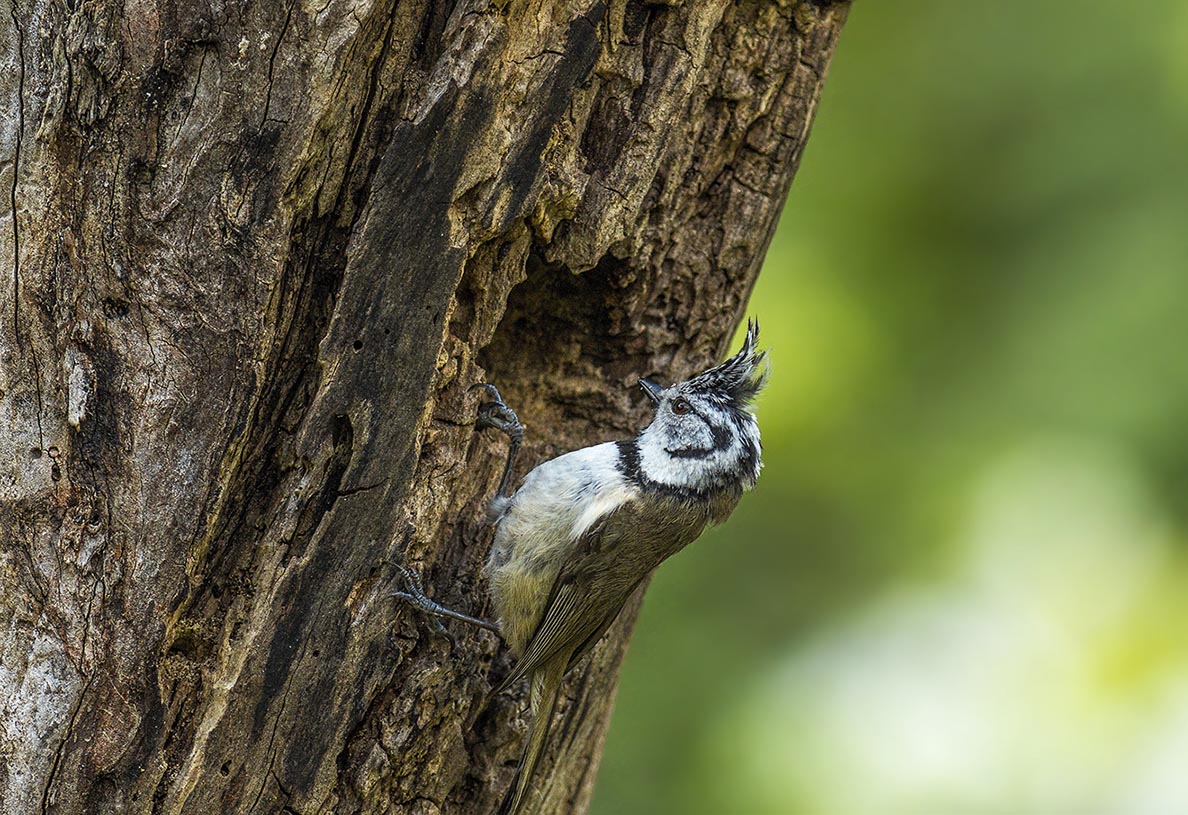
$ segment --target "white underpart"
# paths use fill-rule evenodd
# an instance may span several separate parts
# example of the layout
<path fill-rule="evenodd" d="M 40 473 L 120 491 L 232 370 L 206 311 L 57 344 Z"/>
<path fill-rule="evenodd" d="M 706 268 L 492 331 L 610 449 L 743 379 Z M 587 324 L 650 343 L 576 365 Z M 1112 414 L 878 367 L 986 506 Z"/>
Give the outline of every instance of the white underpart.
<path fill-rule="evenodd" d="M 495 549 L 504 540 L 536 537 L 544 549 L 530 547 L 535 556 L 546 556 L 550 550 L 563 548 L 586 532 L 598 519 L 639 495 L 638 490 L 627 482 L 617 467 L 619 451 L 613 442 L 580 449 L 545 462 L 530 472 L 512 498 L 496 532 Z"/>
<path fill-rule="evenodd" d="M 570 531 L 570 536 L 574 539 L 581 537 L 603 516 L 609 513 L 631 498 L 631 490 L 625 484 L 620 487 L 614 488 L 598 495 L 583 508 L 574 521 Z"/>

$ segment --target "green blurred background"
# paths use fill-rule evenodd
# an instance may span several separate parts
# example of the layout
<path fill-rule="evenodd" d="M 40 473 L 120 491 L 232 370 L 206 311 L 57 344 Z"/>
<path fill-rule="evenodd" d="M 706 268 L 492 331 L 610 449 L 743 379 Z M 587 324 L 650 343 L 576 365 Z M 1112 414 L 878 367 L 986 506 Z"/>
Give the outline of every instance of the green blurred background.
<path fill-rule="evenodd" d="M 810 143 L 752 303 L 773 356 L 773 378 L 759 408 L 768 462 L 759 486 L 728 524 L 667 563 L 650 590 L 626 666 L 593 807 L 594 815 L 1060 815 L 1188 813 L 1188 142 L 1188 2 L 1070 3 L 859 0 L 843 33 Z"/>

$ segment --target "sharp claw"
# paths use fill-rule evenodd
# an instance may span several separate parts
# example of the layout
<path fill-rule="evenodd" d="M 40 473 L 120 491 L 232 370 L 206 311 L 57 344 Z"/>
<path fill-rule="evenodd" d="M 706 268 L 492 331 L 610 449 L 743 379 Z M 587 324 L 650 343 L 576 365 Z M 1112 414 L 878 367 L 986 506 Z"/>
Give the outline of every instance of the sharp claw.
<path fill-rule="evenodd" d="M 473 386 L 468 390 L 473 390 L 481 388 L 487 391 L 491 400 L 482 402 L 479 406 L 476 422 L 476 431 L 490 427 L 497 429 L 513 437 L 517 437 L 522 434 L 523 428 L 514 410 L 504 402 L 497 388 L 493 385 L 486 383 L 479 383 Z"/>
<path fill-rule="evenodd" d="M 434 604 L 424 593 L 422 581 L 419 573 L 409 567 L 402 565 L 396 565 L 399 578 L 403 581 L 403 590 L 392 591 L 391 596 L 401 599 L 422 610 L 429 611 Z M 425 620 L 435 633 L 444 635 L 453 643 L 453 638 L 440 620 L 436 616 L 426 615 Z"/>
<path fill-rule="evenodd" d="M 515 413 L 505 405 L 493 403 L 484 403 L 480 408 L 476 424 L 477 430 L 492 427 L 509 433 L 518 428 L 520 424 Z"/>
<path fill-rule="evenodd" d="M 400 564 L 397 568 L 407 587 L 411 589 L 413 594 L 423 594 L 423 589 L 419 574 L 411 568 Z"/>
<path fill-rule="evenodd" d="M 401 588 L 391 592 L 391 596 L 399 598 L 408 602 L 415 606 L 423 608 L 428 599 L 424 593 L 420 577 L 416 571 L 404 565 L 398 565 L 396 578 L 402 583 Z"/>
<path fill-rule="evenodd" d="M 433 631 L 437 634 L 446 637 L 450 642 L 452 646 L 456 645 L 454 638 L 438 617 L 429 616 L 426 618 Z"/>
<path fill-rule="evenodd" d="M 419 573 L 408 567 L 397 564 L 396 569 L 403 582 L 403 590 L 393 591 L 388 595 L 404 601 L 428 615 L 426 622 L 431 626 L 434 632 L 446 636 L 454 647 L 458 642 L 438 618 L 442 616 L 460 620 L 497 633 L 498 629 L 495 624 L 448 609 L 430 598 L 424 593 Z"/>

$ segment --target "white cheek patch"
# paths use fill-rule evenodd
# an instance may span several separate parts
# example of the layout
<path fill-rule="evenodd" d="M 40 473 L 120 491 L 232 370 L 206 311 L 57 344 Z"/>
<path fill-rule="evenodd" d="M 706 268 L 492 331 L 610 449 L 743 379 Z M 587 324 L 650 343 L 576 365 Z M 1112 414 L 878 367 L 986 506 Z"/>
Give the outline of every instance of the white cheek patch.
<path fill-rule="evenodd" d="M 713 436 L 707 424 L 701 418 L 691 418 L 667 427 L 668 445 L 669 451 L 688 450 L 704 450 L 712 448 L 714 444 Z"/>

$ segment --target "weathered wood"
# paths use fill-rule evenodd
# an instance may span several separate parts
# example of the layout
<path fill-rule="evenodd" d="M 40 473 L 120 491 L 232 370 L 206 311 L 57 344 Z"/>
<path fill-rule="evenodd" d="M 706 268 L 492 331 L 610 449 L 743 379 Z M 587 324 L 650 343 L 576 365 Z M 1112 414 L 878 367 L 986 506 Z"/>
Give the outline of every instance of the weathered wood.
<path fill-rule="evenodd" d="M 393 560 L 421 568 L 436 599 L 482 613 L 483 502 L 498 478 L 504 440 L 473 435 L 474 382 L 495 381 L 529 427 L 520 469 L 575 446 L 633 434 L 647 411 L 634 377 L 680 378 L 719 356 L 742 313 L 800 155 L 847 5 L 819 2 L 429 2 L 196 2 L 9 0 L 0 17 L 0 254 L 11 266 L 0 291 L 0 792 L 3 813 L 490 812 L 509 783 L 523 725 L 518 694 L 481 701 L 509 663 L 494 637 L 451 624 L 453 643 L 383 596 Z M 559 767 L 535 797 L 538 812 L 582 812 L 589 798 L 634 604 L 570 684 L 544 768 Z"/>

